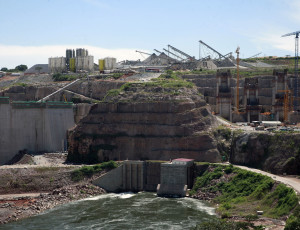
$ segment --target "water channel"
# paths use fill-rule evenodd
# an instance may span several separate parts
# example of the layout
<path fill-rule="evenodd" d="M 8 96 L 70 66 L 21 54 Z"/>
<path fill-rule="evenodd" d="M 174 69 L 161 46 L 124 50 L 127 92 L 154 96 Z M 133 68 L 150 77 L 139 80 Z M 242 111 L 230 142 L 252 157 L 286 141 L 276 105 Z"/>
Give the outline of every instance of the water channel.
<path fill-rule="evenodd" d="M 36 216 L 16 222 L 0 226 L 0 229 L 11 230 L 22 230 L 26 229 L 35 230 L 41 230 L 84 229 L 151 229 L 189 229 L 204 221 L 209 220 L 215 217 L 215 209 L 208 204 L 199 200 L 188 198 L 165 198 L 157 197 L 155 193 L 150 193 L 144 192 L 135 194 L 131 193 L 113 194 L 106 194 L 70 203 L 45 212 Z"/>

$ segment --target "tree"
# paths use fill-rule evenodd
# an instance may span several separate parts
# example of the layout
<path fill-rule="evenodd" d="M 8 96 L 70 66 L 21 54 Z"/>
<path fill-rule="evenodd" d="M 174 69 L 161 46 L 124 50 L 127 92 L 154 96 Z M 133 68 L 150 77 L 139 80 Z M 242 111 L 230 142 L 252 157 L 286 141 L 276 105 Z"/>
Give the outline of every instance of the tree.
<path fill-rule="evenodd" d="M 24 71 L 28 69 L 27 65 L 24 65 L 22 64 L 15 67 L 15 69 L 19 71 Z"/>
<path fill-rule="evenodd" d="M 40 71 L 42 70 L 42 67 L 41 66 L 37 66 L 36 68 L 35 66 L 35 70 L 37 70 L 40 75 Z"/>
<path fill-rule="evenodd" d="M 4 67 L 3 68 L 2 67 L 0 71 L 8 71 L 8 68 Z"/>

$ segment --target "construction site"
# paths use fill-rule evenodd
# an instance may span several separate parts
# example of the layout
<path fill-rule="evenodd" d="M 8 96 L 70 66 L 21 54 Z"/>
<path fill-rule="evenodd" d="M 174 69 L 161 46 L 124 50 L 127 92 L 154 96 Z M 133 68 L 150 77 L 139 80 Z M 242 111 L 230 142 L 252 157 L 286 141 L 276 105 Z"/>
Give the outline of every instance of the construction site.
<path fill-rule="evenodd" d="M 6 112 L 2 114 L 4 124 L 11 125 L 1 125 L 1 132 L 8 133 L 17 131 L 18 135 L 32 136 L 31 140 L 21 137 L 20 146 L 14 145 L 12 149 L 5 137 L 2 141 L 13 151 L 2 153 L 4 157 L 0 162 L 4 163 L 21 150 L 28 149 L 35 152 L 42 151 L 66 150 L 68 141 L 66 135 L 67 131 L 78 124 L 89 114 L 92 107 L 107 100 L 112 95 L 118 95 L 122 90 L 123 85 L 156 82 L 163 78 L 174 78 L 192 85 L 197 91 L 199 96 L 204 99 L 212 115 L 223 119 L 227 126 L 236 124 L 250 127 L 261 126 L 262 130 L 271 126 L 278 128 L 288 125 L 296 131 L 300 118 L 300 106 L 298 84 L 298 59 L 294 58 L 258 57 L 261 53 L 243 59 L 239 58 L 240 50 L 239 46 L 234 52 L 223 54 L 200 39 L 199 43 L 199 59 L 169 44 L 160 51 L 154 48 L 155 54 L 137 50 L 143 60 L 126 60 L 117 62 L 116 58 L 110 57 L 99 59 L 96 65 L 93 57 L 85 48 L 66 49 L 66 57 L 49 57 L 48 66 L 36 65 L 23 73 L 15 75 L 3 72 L 0 81 L 0 104 Z M 55 149 L 49 147 L 45 138 L 38 139 L 38 133 L 59 137 L 55 141 Z M 29 127 L 26 132 L 18 132 L 14 124 L 24 123 Z M 126 99 L 126 101 L 135 101 L 139 98 L 143 98 L 151 92 L 144 92 L 145 95 L 137 94 L 135 98 Z M 70 122 L 61 124 L 55 117 L 65 117 Z M 48 118 L 52 121 L 52 126 L 46 129 Z M 42 66 L 37 72 L 29 73 L 37 66 Z M 35 114 L 36 119 L 31 116 L 22 116 L 22 114 Z M 6 122 L 12 119 L 16 119 L 16 122 Z M 181 92 L 173 92 L 172 97 Z M 106 159 L 105 152 L 102 159 Z M 165 86 L 157 84 L 161 88 Z M 157 89 L 159 92 L 165 89 Z M 169 89 L 165 94 L 171 92 Z M 299 57 L 296 52 L 295 57 Z"/>

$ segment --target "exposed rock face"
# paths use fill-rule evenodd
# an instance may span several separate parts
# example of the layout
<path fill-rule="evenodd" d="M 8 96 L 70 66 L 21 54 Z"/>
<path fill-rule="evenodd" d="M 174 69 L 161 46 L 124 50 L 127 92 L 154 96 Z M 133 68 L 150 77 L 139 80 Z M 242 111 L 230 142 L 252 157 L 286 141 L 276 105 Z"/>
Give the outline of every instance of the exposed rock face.
<path fill-rule="evenodd" d="M 230 162 L 236 164 L 240 164 L 250 166 L 274 173 L 279 174 L 285 173 L 290 174 L 300 174 L 300 134 L 282 133 L 273 134 L 271 133 L 243 133 L 236 137 L 233 142 L 231 157 Z"/>
<path fill-rule="evenodd" d="M 67 88 L 67 91 L 64 91 L 55 95 L 50 99 L 53 101 L 64 101 L 66 96 L 68 101 L 72 101 L 72 97 L 78 97 L 74 93 L 84 96 L 93 98 L 101 101 L 108 91 L 112 89 L 117 89 L 121 87 L 125 82 L 115 81 L 95 80 L 91 80 L 89 84 L 88 81 L 81 81 Z M 53 83 L 50 83 L 46 86 L 38 86 L 34 85 L 24 86 L 16 85 L 9 88 L 0 92 L 0 97 L 4 96 L 6 97 L 10 97 L 11 100 L 18 101 L 32 101 L 39 100 L 45 97 L 54 92 L 65 85 L 69 83 L 61 82 L 57 82 Z"/>
<path fill-rule="evenodd" d="M 181 89 L 172 95 L 172 89 L 167 89 L 158 87 L 150 89 L 146 87 L 132 87 L 110 101 L 97 104 L 92 107 L 88 115 L 80 121 L 76 128 L 70 131 L 68 135 L 69 149 L 68 160 L 75 162 L 84 162 L 91 163 L 110 160 L 123 160 L 127 159 L 132 160 L 168 160 L 181 157 L 186 158 L 192 158 L 198 161 L 204 161 L 215 162 L 220 161 L 220 156 L 215 142 L 213 136 L 209 131 L 210 127 L 214 125 L 215 120 L 204 100 L 197 93 L 196 89 Z"/>

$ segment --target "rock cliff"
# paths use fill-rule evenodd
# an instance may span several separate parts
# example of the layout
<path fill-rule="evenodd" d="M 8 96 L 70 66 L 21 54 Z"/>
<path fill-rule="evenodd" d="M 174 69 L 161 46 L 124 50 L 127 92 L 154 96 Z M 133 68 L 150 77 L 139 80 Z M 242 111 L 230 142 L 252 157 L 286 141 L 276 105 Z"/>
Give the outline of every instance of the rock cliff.
<path fill-rule="evenodd" d="M 285 133 L 281 132 L 275 133 L 262 133 L 255 132 L 251 133 L 245 133 L 241 134 L 234 138 L 232 148 L 230 159 L 231 163 L 245 165 L 261 169 L 265 171 L 269 171 L 273 173 L 280 174 L 284 173 L 291 174 L 300 174 L 300 135 L 295 133 Z"/>
<path fill-rule="evenodd" d="M 168 160 L 181 157 L 186 158 L 192 158 L 198 161 L 203 161 L 216 162 L 220 161 L 220 155 L 213 136 L 209 130 L 216 123 L 215 118 L 211 115 L 209 106 L 205 102 L 194 87 L 182 88 L 180 85 L 169 87 L 167 83 L 163 88 L 158 84 L 128 83 L 123 86 L 123 90 L 114 90 L 109 92 L 103 102 L 93 105 L 89 113 L 74 129 L 69 131 L 68 135 L 69 149 L 68 160 L 74 162 L 81 162 L 92 163 L 110 160 Z"/>

